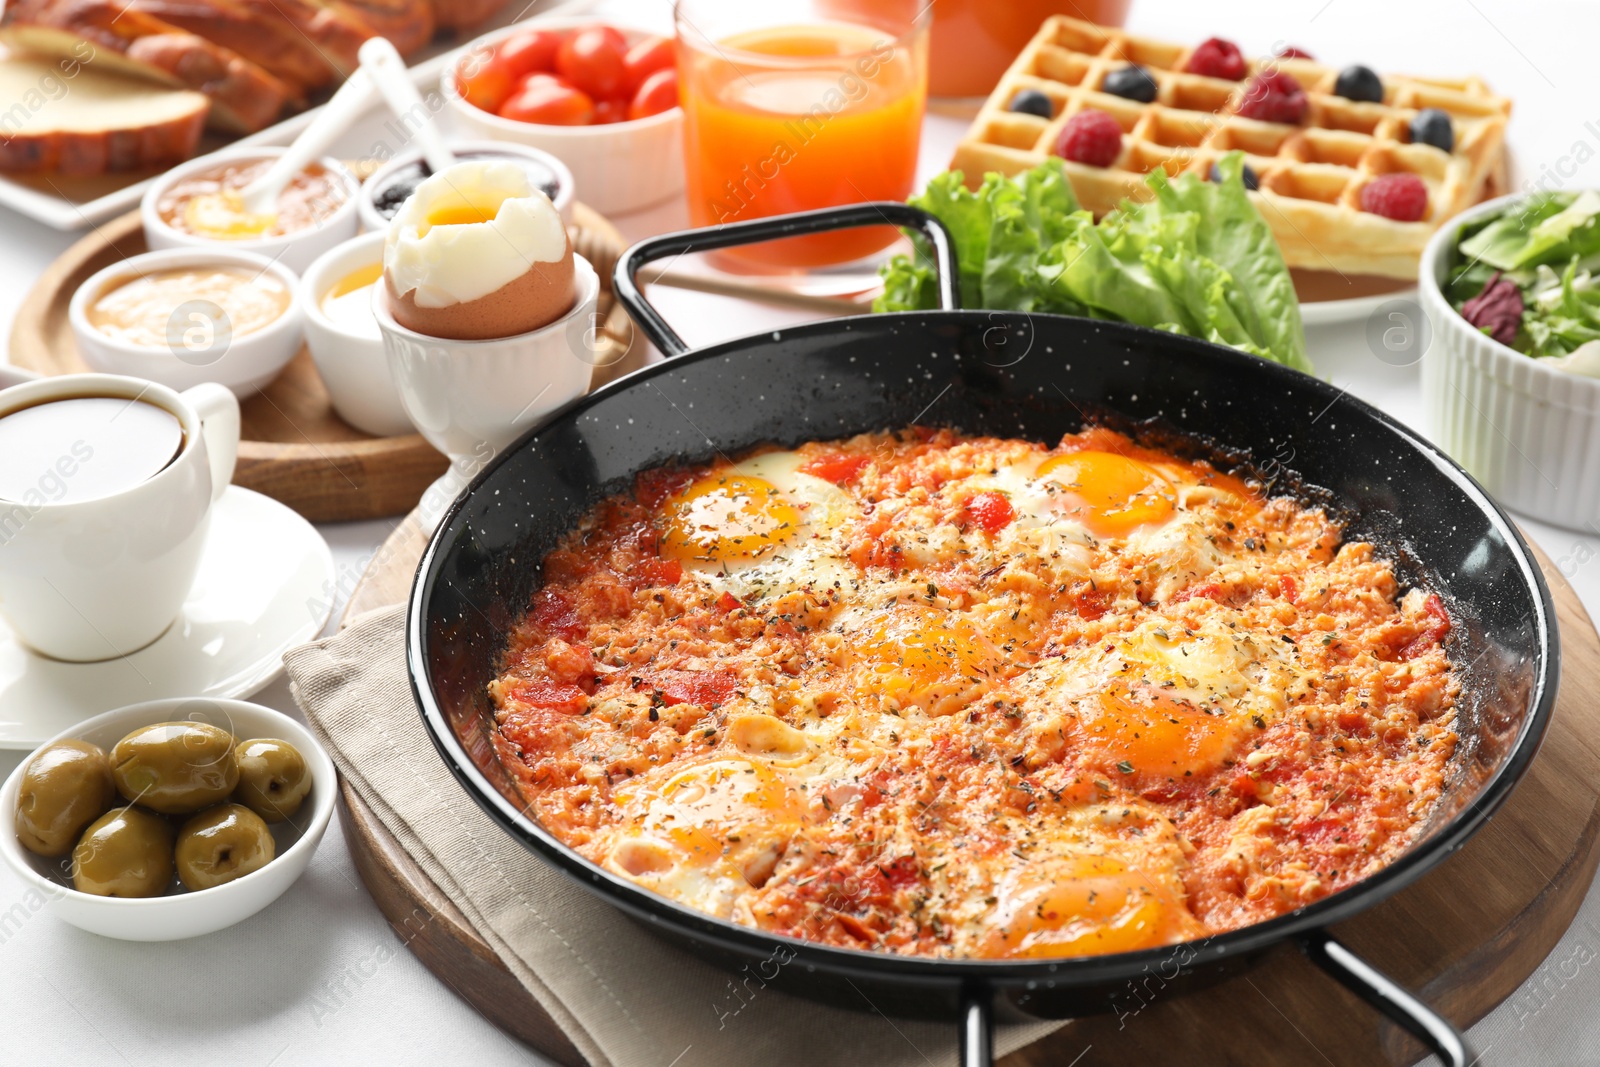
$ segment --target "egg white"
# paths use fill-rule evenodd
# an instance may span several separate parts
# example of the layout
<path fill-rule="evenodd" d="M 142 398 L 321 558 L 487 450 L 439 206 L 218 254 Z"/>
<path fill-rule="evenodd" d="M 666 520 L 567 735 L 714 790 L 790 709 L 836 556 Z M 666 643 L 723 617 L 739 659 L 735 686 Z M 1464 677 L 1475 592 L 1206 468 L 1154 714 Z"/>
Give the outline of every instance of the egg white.
<path fill-rule="evenodd" d="M 807 589 L 820 593 L 833 589 L 848 590 L 862 575 L 848 556 L 845 526 L 857 509 L 851 495 L 829 482 L 799 470 L 806 460 L 793 450 L 763 454 L 743 461 L 720 473 L 761 479 L 775 486 L 783 501 L 795 508 L 801 517 L 797 530 L 774 549 L 752 559 L 684 560 L 685 573 L 719 593 L 727 592 L 741 599 L 764 600 Z"/>

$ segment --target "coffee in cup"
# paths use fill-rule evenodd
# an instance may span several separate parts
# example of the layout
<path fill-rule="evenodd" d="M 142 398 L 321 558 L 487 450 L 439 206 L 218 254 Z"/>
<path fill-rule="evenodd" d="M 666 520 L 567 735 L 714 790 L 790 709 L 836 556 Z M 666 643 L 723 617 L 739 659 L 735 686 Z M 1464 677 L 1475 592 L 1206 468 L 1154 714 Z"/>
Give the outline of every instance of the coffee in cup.
<path fill-rule="evenodd" d="M 239 440 L 239 408 L 231 390 L 207 383 L 180 394 L 156 383 L 113 375 L 85 374 L 40 379 L 0 391 L 0 615 L 22 642 L 41 654 L 68 661 L 98 661 L 130 654 L 158 639 L 177 618 L 198 569 L 212 505 L 230 482 Z"/>
<path fill-rule="evenodd" d="M 44 503 L 76 503 L 113 495 L 155 476 L 175 459 L 184 444 L 183 428 L 177 416 L 152 403 L 111 397 L 82 397 L 48 401 L 0 417 L 0 501 L 35 506 Z"/>

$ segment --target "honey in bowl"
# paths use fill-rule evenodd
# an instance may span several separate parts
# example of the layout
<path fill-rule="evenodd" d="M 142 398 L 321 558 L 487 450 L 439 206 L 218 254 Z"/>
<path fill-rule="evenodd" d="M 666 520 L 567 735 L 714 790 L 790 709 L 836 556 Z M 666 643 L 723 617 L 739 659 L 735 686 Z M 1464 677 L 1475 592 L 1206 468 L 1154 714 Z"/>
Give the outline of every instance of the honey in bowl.
<path fill-rule="evenodd" d="M 233 338 L 256 332 L 280 318 L 290 306 L 291 294 L 284 282 L 271 272 L 233 265 L 170 268 L 128 278 L 102 292 L 84 312 L 90 325 L 109 338 L 137 346 L 155 348 L 182 346 L 184 330 L 192 325 L 190 318 L 178 313 L 184 305 L 202 301 L 220 308 Z"/>
<path fill-rule="evenodd" d="M 348 196 L 340 177 L 314 162 L 295 175 L 279 196 L 274 215 L 256 215 L 245 210 L 241 194 L 243 189 L 265 172 L 276 160 L 264 158 L 251 160 L 231 160 L 174 182 L 161 196 L 156 207 L 161 220 L 178 231 L 201 237 L 224 241 L 250 240 L 280 236 L 316 227 L 337 212 Z"/>

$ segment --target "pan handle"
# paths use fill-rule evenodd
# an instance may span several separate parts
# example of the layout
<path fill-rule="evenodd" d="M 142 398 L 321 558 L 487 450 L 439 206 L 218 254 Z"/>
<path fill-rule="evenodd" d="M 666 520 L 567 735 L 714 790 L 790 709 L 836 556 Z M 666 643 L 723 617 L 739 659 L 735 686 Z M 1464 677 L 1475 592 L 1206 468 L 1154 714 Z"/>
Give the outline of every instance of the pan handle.
<path fill-rule="evenodd" d="M 960 1021 L 961 1025 L 959 1067 L 993 1067 L 994 1061 L 993 1046 L 993 1013 L 992 996 L 989 990 L 981 986 L 971 986 L 963 990 Z"/>
<path fill-rule="evenodd" d="M 670 327 L 638 288 L 636 275 L 645 264 L 663 257 L 834 230 L 874 225 L 891 224 L 917 230 L 930 243 L 936 257 L 940 306 L 948 311 L 959 308 L 955 251 L 949 232 L 935 216 L 902 202 L 884 201 L 768 217 L 661 235 L 640 241 L 623 252 L 614 270 L 613 290 L 636 324 L 667 358 L 687 353 L 691 349 Z"/>
<path fill-rule="evenodd" d="M 1408 1030 L 1438 1056 L 1445 1067 L 1470 1067 L 1478 1061 L 1467 1039 L 1450 1021 L 1354 953 L 1324 930 L 1314 930 L 1299 937 L 1300 948 L 1312 962 L 1394 1022 Z"/>

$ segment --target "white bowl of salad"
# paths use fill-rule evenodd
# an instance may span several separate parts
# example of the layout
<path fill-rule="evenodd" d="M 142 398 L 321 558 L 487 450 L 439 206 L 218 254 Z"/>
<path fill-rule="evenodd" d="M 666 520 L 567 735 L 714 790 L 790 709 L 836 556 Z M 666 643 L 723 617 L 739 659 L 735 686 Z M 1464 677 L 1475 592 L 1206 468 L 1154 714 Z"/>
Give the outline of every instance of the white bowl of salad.
<path fill-rule="evenodd" d="M 1438 230 L 1422 256 L 1419 287 L 1435 341 L 1423 358 L 1422 384 L 1427 432 L 1507 507 L 1559 525 L 1590 530 L 1600 523 L 1600 191 L 1560 191 L 1503 197 L 1479 205 Z"/>

